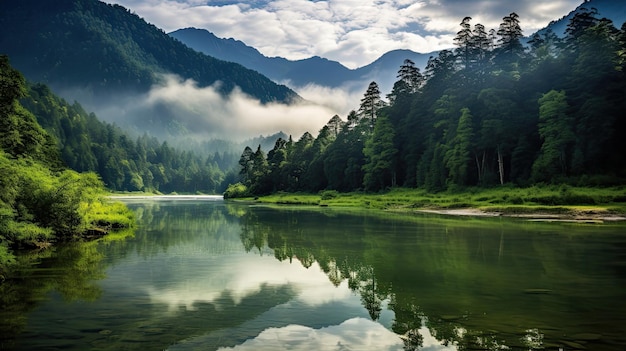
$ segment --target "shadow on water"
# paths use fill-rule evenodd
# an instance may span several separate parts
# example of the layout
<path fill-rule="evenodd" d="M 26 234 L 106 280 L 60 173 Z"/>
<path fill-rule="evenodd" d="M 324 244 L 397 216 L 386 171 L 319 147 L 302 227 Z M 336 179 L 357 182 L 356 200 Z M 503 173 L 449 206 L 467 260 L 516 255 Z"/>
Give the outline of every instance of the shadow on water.
<path fill-rule="evenodd" d="M 529 222 L 498 218 L 454 218 L 321 208 L 262 207 L 212 201 L 157 201 L 128 201 L 137 216 L 138 226 L 134 234 L 122 240 L 77 243 L 22 257 L 23 264 L 16 278 L 0 286 L 0 349 L 86 349 L 103 350 L 132 349 L 217 349 L 221 347 L 239 348 L 266 340 L 269 331 L 291 335 L 336 335 L 338 328 L 371 328 L 373 335 L 384 335 L 367 321 L 378 322 L 397 335 L 391 349 L 420 350 L 560 350 L 626 350 L 626 303 L 623 298 L 626 285 L 626 229 L 623 225 L 579 225 Z M 323 294 L 340 294 L 343 288 L 350 293 L 340 300 L 324 299 Z M 320 282 L 314 282 L 317 268 L 329 287 L 320 288 Z"/>

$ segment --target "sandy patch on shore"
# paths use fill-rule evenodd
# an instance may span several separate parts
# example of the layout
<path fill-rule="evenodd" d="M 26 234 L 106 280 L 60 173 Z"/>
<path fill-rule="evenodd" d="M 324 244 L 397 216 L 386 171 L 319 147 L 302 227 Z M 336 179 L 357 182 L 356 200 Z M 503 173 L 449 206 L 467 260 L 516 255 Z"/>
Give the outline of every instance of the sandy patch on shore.
<path fill-rule="evenodd" d="M 560 214 L 540 213 L 519 214 L 511 213 L 505 213 L 494 211 L 484 211 L 479 209 L 468 208 L 464 209 L 427 209 L 419 210 L 417 212 L 457 216 L 493 217 L 499 216 L 526 219 L 530 221 L 543 221 L 576 222 L 599 223 L 615 221 L 622 221 L 626 220 L 626 217 L 609 213 L 599 212 L 576 212 Z"/>

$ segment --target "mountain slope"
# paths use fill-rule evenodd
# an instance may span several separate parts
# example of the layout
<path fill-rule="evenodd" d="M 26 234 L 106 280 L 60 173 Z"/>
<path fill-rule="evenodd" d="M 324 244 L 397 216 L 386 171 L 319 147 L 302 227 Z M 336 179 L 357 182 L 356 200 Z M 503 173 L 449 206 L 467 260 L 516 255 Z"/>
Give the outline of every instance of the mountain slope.
<path fill-rule="evenodd" d="M 83 99 L 99 99 L 121 93 L 145 92 L 154 84 L 162 80 L 161 74 L 173 73 L 185 79 L 193 79 L 201 86 L 209 86 L 219 82 L 220 93 L 229 93 L 236 85 L 245 93 L 263 102 L 289 102 L 299 97 L 287 87 L 276 84 L 260 74 L 237 64 L 223 61 L 197 53 L 119 5 L 110 5 L 94 0 L 21 0 L 0 2 L 0 52 L 9 55 L 15 67 L 21 70 L 29 80 L 47 83 L 57 91 L 80 91 Z"/>
<path fill-rule="evenodd" d="M 206 29 L 184 28 L 168 34 L 196 50 L 219 59 L 238 63 L 255 70 L 278 82 L 283 82 L 294 88 L 303 87 L 309 84 L 331 87 L 347 87 L 362 90 L 373 80 L 377 82 L 383 91 L 390 90 L 395 80 L 398 69 L 405 59 L 412 59 L 418 67 L 424 67 L 430 54 L 422 54 L 407 50 L 399 50 L 388 52 L 372 63 L 363 67 L 355 69 L 350 69 L 337 62 L 316 56 L 306 59 L 293 61 L 278 57 L 266 57 L 257 50 L 240 41 L 233 39 L 220 39 Z"/>
<path fill-rule="evenodd" d="M 295 89 L 311 84 L 329 87 L 342 87 L 357 91 L 362 91 L 370 81 L 376 81 L 383 92 L 390 91 L 395 81 L 398 69 L 405 59 L 411 59 L 421 70 L 425 67 L 429 57 L 438 55 L 435 53 L 422 54 L 409 50 L 396 50 L 388 52 L 370 64 L 356 69 L 350 69 L 337 62 L 318 57 L 312 57 L 304 60 L 292 61 L 279 57 L 266 57 L 257 50 L 240 41 L 233 39 L 220 39 L 206 29 L 184 28 L 168 34 L 194 49 L 222 60 L 240 63 L 265 75 L 277 82 L 283 82 Z M 582 7 L 598 9 L 599 17 L 606 17 L 612 20 L 618 29 L 626 19 L 626 7 L 623 2 L 611 0 L 587 0 L 569 14 L 558 20 L 551 22 L 549 26 L 538 32 L 542 33 L 549 28 L 557 34 L 562 36 L 569 21 L 577 10 Z"/>
<path fill-rule="evenodd" d="M 590 10 L 595 8 L 598 12 L 597 18 L 607 18 L 613 21 L 614 26 L 619 29 L 626 20 L 626 6 L 623 1 L 607 0 L 585 0 L 582 4 L 565 16 L 557 20 L 553 21 L 545 28 L 538 31 L 540 34 L 544 33 L 547 29 L 551 29 L 556 34 L 561 37 L 565 35 L 565 31 L 569 22 L 575 14 L 582 8 L 586 8 Z"/>

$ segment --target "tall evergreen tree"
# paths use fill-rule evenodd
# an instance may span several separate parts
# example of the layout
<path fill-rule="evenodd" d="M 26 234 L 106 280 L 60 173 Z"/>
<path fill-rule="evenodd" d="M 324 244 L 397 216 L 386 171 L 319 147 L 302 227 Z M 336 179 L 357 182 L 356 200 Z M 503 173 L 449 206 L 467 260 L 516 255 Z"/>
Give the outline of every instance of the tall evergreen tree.
<path fill-rule="evenodd" d="M 445 155 L 445 163 L 448 169 L 448 172 L 450 184 L 462 186 L 467 184 L 469 165 L 472 159 L 471 154 L 474 136 L 472 123 L 472 116 L 469 108 L 463 108 L 459 119 L 454 138 L 451 139 Z"/>
<path fill-rule="evenodd" d="M 415 65 L 413 61 L 409 59 L 405 59 L 399 70 L 397 75 L 398 81 L 395 82 L 391 93 L 387 95 L 390 104 L 396 103 L 398 98 L 402 99 L 406 99 L 412 94 L 416 93 L 423 83 L 423 77 L 419 69 Z"/>
<path fill-rule="evenodd" d="M 246 146 L 241 156 L 239 161 L 240 169 L 240 175 L 245 185 L 250 185 L 253 180 L 252 174 L 254 166 L 253 157 L 254 159 L 254 153 L 250 147 Z"/>
<path fill-rule="evenodd" d="M 366 120 L 371 132 L 374 128 L 374 124 L 376 120 L 378 112 L 384 105 L 384 103 L 381 99 L 381 93 L 377 83 L 373 81 L 369 85 L 366 92 L 361 100 L 361 104 L 358 111 L 358 115 L 362 120 Z"/>
<path fill-rule="evenodd" d="M 503 63 L 509 63 L 513 62 L 522 55 L 524 48 L 521 42 L 523 35 L 519 19 L 519 15 L 514 12 L 504 17 L 497 33 L 499 37 L 499 42 L 498 51 L 496 57 Z"/>
<path fill-rule="evenodd" d="M 573 16 L 568 23 L 565 33 L 565 44 L 567 48 L 572 51 L 576 50 L 578 40 L 588 28 L 590 28 L 598 23 L 598 19 L 597 17 L 598 13 L 597 9 L 593 8 L 589 9 L 585 7 L 581 7 Z"/>
<path fill-rule="evenodd" d="M 474 40 L 470 22 L 472 18 L 470 17 L 465 17 L 460 24 L 461 30 L 457 32 L 457 34 L 454 40 L 455 45 L 457 45 L 457 49 L 455 49 L 455 53 L 458 58 L 463 69 L 469 69 L 471 65 L 473 59 L 473 55 L 475 51 L 475 42 Z"/>
<path fill-rule="evenodd" d="M 363 165 L 364 175 L 364 187 L 368 190 L 381 190 L 388 186 L 395 186 L 395 158 L 398 150 L 394 147 L 394 138 L 395 134 L 393 126 L 387 117 L 383 115 L 377 119 L 372 135 L 366 140 L 363 152 L 365 159 L 365 164 Z"/>
<path fill-rule="evenodd" d="M 550 181 L 567 175 L 570 158 L 570 149 L 575 139 L 572 127 L 572 120 L 567 113 L 568 106 L 565 91 L 558 92 L 553 90 L 543 95 L 539 100 L 540 108 L 539 134 L 543 142 L 540 152 L 532 167 L 532 176 L 537 181 Z"/>

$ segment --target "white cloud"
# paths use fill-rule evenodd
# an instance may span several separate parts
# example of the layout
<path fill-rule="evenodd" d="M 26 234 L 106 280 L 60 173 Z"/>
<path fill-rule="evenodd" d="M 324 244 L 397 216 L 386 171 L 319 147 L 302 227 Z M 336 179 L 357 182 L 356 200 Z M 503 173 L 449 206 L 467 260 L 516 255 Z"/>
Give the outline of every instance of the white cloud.
<path fill-rule="evenodd" d="M 395 49 L 408 49 L 424 53 L 451 47 L 453 38 L 463 17 L 469 16 L 474 19 L 473 23 L 482 23 L 488 29 L 497 28 L 502 18 L 512 12 L 519 13 L 523 31 L 528 35 L 546 25 L 552 20 L 560 18 L 580 4 L 581 0 L 560 0 L 548 2 L 541 0 L 519 0 L 514 2 L 487 0 L 389 0 L 383 1 L 365 0 L 332 0 L 320 1 L 298 0 L 271 0 L 251 3 L 242 1 L 222 1 L 212 6 L 210 1 L 192 0 L 106 0 L 125 6 L 167 32 L 190 26 L 207 29 L 220 37 L 238 39 L 258 49 L 267 56 L 281 56 L 292 60 L 318 56 L 338 61 L 349 67 L 354 68 L 368 64 L 386 52 Z"/>
<path fill-rule="evenodd" d="M 295 91 L 303 98 L 316 104 L 325 107 L 341 116 L 344 120 L 350 111 L 358 109 L 359 102 L 369 83 L 370 82 L 349 82 L 344 86 L 336 88 L 331 88 L 310 84 L 303 87 L 294 87 Z M 313 131 L 309 131 L 314 135 L 323 125 L 317 130 Z M 326 122 L 330 119 L 331 115 Z"/>
<path fill-rule="evenodd" d="M 163 78 L 163 83 L 153 86 L 147 95 L 133 99 L 125 107 L 115 106 L 113 111 L 98 111 L 99 115 L 103 115 L 105 119 L 112 120 L 111 115 L 120 115 L 120 109 L 129 118 L 140 115 L 145 115 L 147 111 L 157 111 L 152 113 L 157 114 L 161 111 L 166 111 L 187 127 L 192 136 L 203 139 L 216 138 L 235 140 L 240 140 L 261 135 L 269 135 L 281 131 L 291 135 L 297 140 L 305 131 L 315 135 L 334 114 L 342 113 L 334 108 L 341 107 L 336 96 L 323 97 L 319 94 L 316 98 L 319 103 L 306 102 L 290 105 L 275 103 L 263 104 L 236 89 L 226 96 L 222 96 L 216 89 L 219 85 L 199 88 L 194 80 L 181 80 L 178 76 L 168 75 Z"/>

